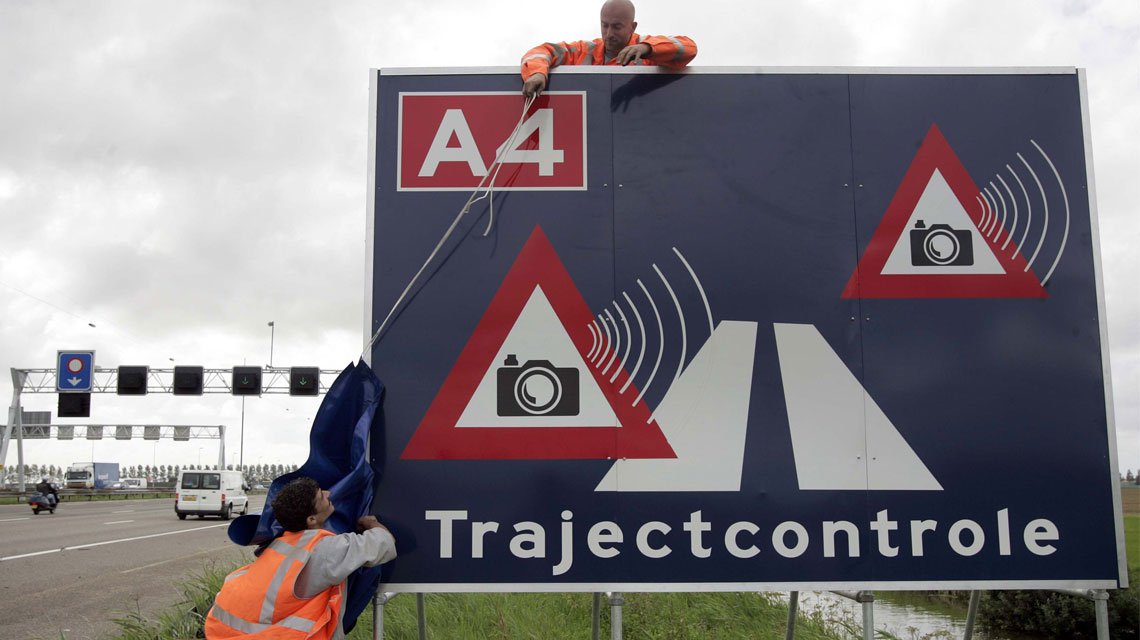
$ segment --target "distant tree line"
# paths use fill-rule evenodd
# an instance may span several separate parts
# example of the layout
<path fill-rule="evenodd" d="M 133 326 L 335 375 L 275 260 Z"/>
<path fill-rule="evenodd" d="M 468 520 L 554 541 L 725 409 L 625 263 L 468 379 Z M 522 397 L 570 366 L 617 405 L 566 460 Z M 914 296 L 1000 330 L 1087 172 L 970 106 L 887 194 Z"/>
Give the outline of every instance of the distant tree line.
<path fill-rule="evenodd" d="M 144 478 L 151 482 L 174 482 L 182 470 L 218 470 L 218 465 L 135 465 L 120 466 L 120 478 Z M 225 470 L 241 470 L 246 482 L 255 482 L 268 483 L 278 476 L 297 470 L 298 466 L 275 463 L 248 465 L 226 465 Z M 33 463 L 24 465 L 25 479 L 51 477 L 62 483 L 67 468 L 54 465 L 42 465 Z M 13 482 L 17 480 L 19 468 L 16 464 L 4 469 L 4 482 Z"/>

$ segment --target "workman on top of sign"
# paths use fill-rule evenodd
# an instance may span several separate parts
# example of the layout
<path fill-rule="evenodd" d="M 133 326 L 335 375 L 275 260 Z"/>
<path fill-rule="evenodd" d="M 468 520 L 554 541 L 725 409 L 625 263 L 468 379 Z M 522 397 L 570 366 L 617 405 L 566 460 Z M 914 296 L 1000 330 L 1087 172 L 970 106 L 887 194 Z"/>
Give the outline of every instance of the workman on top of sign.
<path fill-rule="evenodd" d="M 535 47 L 522 56 L 521 73 L 523 80 L 523 94 L 528 97 L 537 96 L 545 89 L 550 69 L 560 65 L 657 65 L 672 68 L 683 68 L 697 55 L 697 47 L 693 40 L 685 36 L 647 36 L 643 38 L 636 33 L 635 8 L 631 0 L 607 0 L 602 6 L 600 14 L 601 38 L 590 41 L 547 43 Z"/>
<path fill-rule="evenodd" d="M 357 522 L 360 533 L 333 534 L 322 527 L 335 510 L 328 491 L 311 478 L 301 477 L 286 484 L 271 501 L 274 516 L 286 532 L 267 546 L 254 562 L 240 568 L 228 575 L 207 617 L 204 633 L 209 640 L 259 638 L 313 638 L 323 640 L 341 640 L 344 636 L 345 579 L 360 567 L 372 567 L 396 558 L 396 550 L 393 535 L 371 515 L 361 517 Z"/>

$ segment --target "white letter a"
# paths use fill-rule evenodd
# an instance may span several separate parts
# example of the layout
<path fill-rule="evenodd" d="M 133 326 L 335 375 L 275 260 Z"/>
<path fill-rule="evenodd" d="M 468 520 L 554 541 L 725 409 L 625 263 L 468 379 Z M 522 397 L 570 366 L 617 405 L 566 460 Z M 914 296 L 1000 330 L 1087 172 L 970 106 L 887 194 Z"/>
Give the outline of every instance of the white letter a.
<path fill-rule="evenodd" d="M 474 139 L 461 109 L 448 109 L 444 115 L 418 175 L 422 177 L 433 177 L 440 162 L 466 162 L 474 176 L 481 177 L 486 175 L 486 170 Z M 447 146 L 454 133 L 460 146 L 452 148 Z"/>

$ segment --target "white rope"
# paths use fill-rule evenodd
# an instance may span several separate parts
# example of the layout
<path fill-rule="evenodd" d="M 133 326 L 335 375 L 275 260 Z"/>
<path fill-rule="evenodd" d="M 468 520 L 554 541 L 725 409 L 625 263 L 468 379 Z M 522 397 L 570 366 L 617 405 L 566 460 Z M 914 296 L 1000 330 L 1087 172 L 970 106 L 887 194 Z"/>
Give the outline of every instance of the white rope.
<path fill-rule="evenodd" d="M 491 230 L 493 222 L 493 192 L 494 182 L 502 165 L 502 158 L 509 149 L 520 131 L 527 113 L 535 100 L 535 96 L 530 96 L 525 99 L 519 120 L 511 134 L 501 147 L 491 167 L 480 182 L 420 268 L 411 279 L 361 353 L 361 359 L 369 352 L 395 313 L 399 308 L 409 292 L 449 238 L 474 203 L 490 195 L 491 217 L 483 236 L 487 236 Z M 477 195 L 482 191 L 482 195 Z"/>
<path fill-rule="evenodd" d="M 492 230 L 494 221 L 493 195 L 494 187 L 498 174 L 501 169 L 503 156 L 512 149 L 515 143 L 515 139 L 521 130 L 522 125 L 529 108 L 534 101 L 536 97 L 532 95 L 526 98 L 520 119 L 509 138 L 504 143 L 497 154 L 496 160 L 492 165 L 493 169 L 493 173 L 487 187 L 485 195 L 489 194 L 489 215 L 488 224 L 482 235 L 486 238 Z M 490 169 L 487 173 L 491 174 Z M 475 201 L 484 197 L 482 196 Z"/>

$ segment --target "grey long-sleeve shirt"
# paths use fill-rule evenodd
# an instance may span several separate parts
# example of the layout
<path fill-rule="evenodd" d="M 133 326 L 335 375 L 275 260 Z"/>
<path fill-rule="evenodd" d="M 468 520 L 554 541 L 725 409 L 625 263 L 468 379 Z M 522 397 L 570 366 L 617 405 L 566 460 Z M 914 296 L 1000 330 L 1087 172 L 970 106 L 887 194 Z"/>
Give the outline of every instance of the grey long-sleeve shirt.
<path fill-rule="evenodd" d="M 300 598 L 310 598 L 335 585 L 342 583 L 352 572 L 361 567 L 373 567 L 396 558 L 395 542 L 391 533 L 382 528 L 373 528 L 361 534 L 347 533 L 325 538 L 318 543 L 297 578 L 294 589 L 295 595 Z M 343 620 L 345 601 L 342 597 L 338 617 L 337 632 L 333 635 L 334 640 L 343 638 Z"/>

